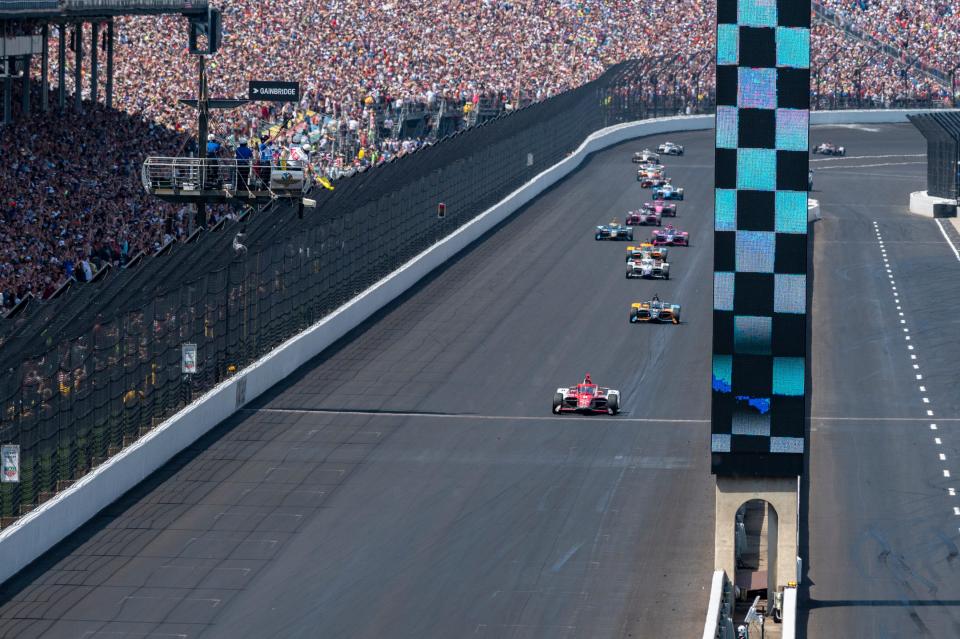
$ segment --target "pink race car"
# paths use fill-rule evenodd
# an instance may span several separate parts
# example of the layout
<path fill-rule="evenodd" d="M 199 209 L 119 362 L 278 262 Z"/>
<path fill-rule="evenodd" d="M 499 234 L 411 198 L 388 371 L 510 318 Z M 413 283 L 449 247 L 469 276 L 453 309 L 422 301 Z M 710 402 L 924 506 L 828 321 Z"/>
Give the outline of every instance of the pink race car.
<path fill-rule="evenodd" d="M 658 212 L 663 217 L 677 217 L 677 205 L 674 203 L 669 203 L 661 199 L 652 202 L 644 203 L 644 208 Z"/>
<path fill-rule="evenodd" d="M 651 237 L 651 241 L 654 245 L 683 246 L 689 246 L 689 233 L 677 230 L 673 225 L 667 225 L 665 228 L 654 231 Z"/>
<path fill-rule="evenodd" d="M 642 209 L 629 212 L 626 217 L 626 225 L 633 226 L 654 225 L 659 226 L 662 225 L 661 214 L 655 210 L 644 207 Z"/>

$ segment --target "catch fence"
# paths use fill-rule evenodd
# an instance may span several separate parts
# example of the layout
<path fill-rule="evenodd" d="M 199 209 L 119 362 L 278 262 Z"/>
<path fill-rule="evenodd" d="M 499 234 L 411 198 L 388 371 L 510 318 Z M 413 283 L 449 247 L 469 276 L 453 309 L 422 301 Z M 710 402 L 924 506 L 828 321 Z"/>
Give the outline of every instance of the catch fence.
<path fill-rule="evenodd" d="M 657 61 L 622 62 L 591 83 L 458 133 L 409 155 L 337 181 L 333 191 L 315 187 L 316 210 L 301 216 L 296 207 L 273 205 L 193 235 L 188 242 L 170 244 L 159 255 L 137 261 L 43 303 L 34 303 L 17 316 L 0 323 L 0 442 L 21 445 L 20 483 L 0 484 L 0 525 L 6 525 L 108 459 L 204 392 L 319 320 L 576 149 L 590 133 L 614 123 L 687 111 L 692 104 L 682 93 L 654 94 L 644 76 Z M 181 348 L 184 343 L 197 344 L 197 373 L 187 376 L 181 373 Z M 243 230 L 246 251 L 236 250 L 237 233 Z M 445 204 L 445 216 L 438 217 L 439 203 Z M 701 102 L 691 108 L 710 108 Z"/>

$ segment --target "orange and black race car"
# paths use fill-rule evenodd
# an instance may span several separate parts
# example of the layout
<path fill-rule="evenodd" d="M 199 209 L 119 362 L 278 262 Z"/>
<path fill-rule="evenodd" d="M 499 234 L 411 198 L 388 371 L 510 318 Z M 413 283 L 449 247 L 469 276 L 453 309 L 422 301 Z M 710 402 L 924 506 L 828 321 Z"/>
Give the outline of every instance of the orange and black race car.
<path fill-rule="evenodd" d="M 681 305 L 661 301 L 656 294 L 653 299 L 647 302 L 636 302 L 631 305 L 630 319 L 630 323 L 647 322 L 664 323 L 668 322 L 679 325 L 680 321 Z"/>

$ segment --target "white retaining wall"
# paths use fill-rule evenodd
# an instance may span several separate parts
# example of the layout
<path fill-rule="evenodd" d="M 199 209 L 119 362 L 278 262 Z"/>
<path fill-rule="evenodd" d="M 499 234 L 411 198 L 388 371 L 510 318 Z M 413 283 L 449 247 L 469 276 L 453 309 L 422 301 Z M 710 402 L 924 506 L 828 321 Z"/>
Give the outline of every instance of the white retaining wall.
<path fill-rule="evenodd" d="M 0 532 L 0 582 L 7 580 L 163 465 L 175 455 L 241 407 L 293 372 L 504 219 L 578 167 L 589 154 L 634 138 L 671 132 L 713 129 L 713 115 L 671 117 L 616 125 L 594 133 L 563 161 L 547 169 L 453 234 L 431 247 L 339 309 L 304 332 L 292 338 L 251 366 L 207 392 L 203 396 L 65 490 Z M 812 123 L 901 122 L 913 111 L 846 111 L 813 113 Z"/>

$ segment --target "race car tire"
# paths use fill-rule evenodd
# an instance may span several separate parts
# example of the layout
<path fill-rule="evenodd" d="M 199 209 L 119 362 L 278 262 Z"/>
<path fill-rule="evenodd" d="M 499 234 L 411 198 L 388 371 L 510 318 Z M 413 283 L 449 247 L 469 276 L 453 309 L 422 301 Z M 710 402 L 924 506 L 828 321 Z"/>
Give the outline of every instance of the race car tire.
<path fill-rule="evenodd" d="M 631 312 L 630 316 L 629 317 L 629 323 L 636 323 L 637 321 L 637 319 L 636 314 Z"/>
<path fill-rule="evenodd" d="M 619 396 L 613 395 L 608 397 L 608 410 L 611 415 L 615 415 L 619 413 Z"/>
<path fill-rule="evenodd" d="M 560 407 L 561 408 L 563 400 L 563 395 L 560 393 L 555 393 L 553 401 L 552 413 L 557 414 L 561 413 Z"/>
<path fill-rule="evenodd" d="M 665 280 L 669 280 L 670 278 L 669 271 L 666 271 L 668 272 L 664 273 L 664 278 Z"/>
<path fill-rule="evenodd" d="M 628 236 L 628 241 L 634 241 L 634 234 L 631 232 Z"/>
<path fill-rule="evenodd" d="M 662 226 L 662 219 L 658 219 L 656 224 L 658 227 Z"/>

